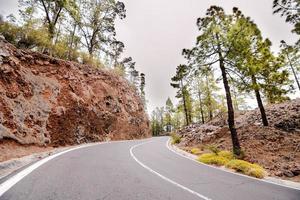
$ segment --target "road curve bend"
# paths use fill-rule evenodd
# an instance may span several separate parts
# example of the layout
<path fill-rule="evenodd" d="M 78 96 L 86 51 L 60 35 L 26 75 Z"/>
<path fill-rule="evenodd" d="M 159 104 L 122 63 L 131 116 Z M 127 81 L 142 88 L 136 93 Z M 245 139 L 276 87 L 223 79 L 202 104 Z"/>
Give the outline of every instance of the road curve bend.
<path fill-rule="evenodd" d="M 162 137 L 143 140 L 106 143 L 91 146 L 70 151 L 55 157 L 39 166 L 34 170 L 25 175 L 21 178 L 16 180 L 13 185 L 8 186 L 8 180 L 0 184 L 0 200 L 91 200 L 195 200 L 266 200 L 300 200 L 300 190 L 290 188 L 230 173 L 194 162 L 176 154 L 166 147 L 167 137 Z"/>

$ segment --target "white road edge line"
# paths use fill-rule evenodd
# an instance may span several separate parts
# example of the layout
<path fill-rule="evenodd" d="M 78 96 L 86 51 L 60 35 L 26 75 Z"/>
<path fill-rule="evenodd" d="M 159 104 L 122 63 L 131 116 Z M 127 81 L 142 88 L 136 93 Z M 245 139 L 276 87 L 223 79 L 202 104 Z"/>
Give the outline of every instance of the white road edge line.
<path fill-rule="evenodd" d="M 123 140 L 121 141 L 114 141 L 106 142 L 94 143 L 80 146 L 69 149 L 50 156 L 43 159 L 31 165 L 18 173 L 1 184 L 0 185 L 0 197 L 12 187 L 21 180 L 32 172 L 36 169 L 44 164 L 49 161 L 57 157 L 69 152 L 83 148 L 94 146 L 102 144 L 116 143 L 120 143 L 125 142 L 132 141 L 134 140 Z"/>
<path fill-rule="evenodd" d="M 0 197 L 7 191 L 17 183 L 32 172 L 33 171 L 42 165 L 51 160 L 66 153 L 79 149 L 92 146 L 99 144 L 99 143 L 95 144 L 87 145 L 77 147 L 52 155 L 41 160 L 36 162 L 20 172 L 15 175 L 1 184 L 0 185 Z"/>
<path fill-rule="evenodd" d="M 140 165 L 147 170 L 163 179 L 164 180 L 192 194 L 197 196 L 202 199 L 207 200 L 212 200 L 207 197 L 196 192 L 178 183 L 166 177 L 159 173 L 147 166 L 137 159 L 133 152 L 134 149 L 138 147 L 147 143 L 152 142 L 150 141 L 146 142 L 145 142 L 132 146 L 130 149 L 130 154 L 133 159 Z"/>
<path fill-rule="evenodd" d="M 219 170 L 236 175 L 244 177 L 250 179 L 267 183 L 273 184 L 279 186 L 285 187 L 290 189 L 299 190 L 300 190 L 299 188 L 282 184 L 266 180 L 248 176 L 242 174 L 229 171 L 224 169 L 209 165 L 199 162 L 191 158 L 180 153 L 173 149 L 172 148 L 170 145 L 171 138 L 169 138 L 166 143 L 166 147 L 172 152 L 182 157 L 190 160 L 200 165 L 202 165 Z"/>

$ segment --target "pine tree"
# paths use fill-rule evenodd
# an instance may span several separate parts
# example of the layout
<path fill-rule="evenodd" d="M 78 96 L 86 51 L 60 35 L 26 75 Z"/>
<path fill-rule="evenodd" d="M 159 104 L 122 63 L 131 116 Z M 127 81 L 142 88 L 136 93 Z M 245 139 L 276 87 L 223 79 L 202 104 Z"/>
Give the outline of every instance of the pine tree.
<path fill-rule="evenodd" d="M 268 65 L 264 69 L 261 74 L 264 83 L 262 85 L 263 92 L 268 102 L 269 103 L 273 104 L 274 103 L 280 103 L 285 101 L 289 99 L 288 95 L 287 97 L 288 92 L 292 89 L 291 82 L 289 79 L 289 73 L 286 69 L 282 69 L 284 68 L 284 62 L 279 58 L 272 58 Z"/>
<path fill-rule="evenodd" d="M 202 70 L 202 76 L 204 79 L 204 83 L 202 86 L 202 90 L 204 94 L 203 101 L 204 105 L 206 106 L 209 120 L 212 120 L 214 116 L 215 107 L 216 101 L 214 95 L 214 93 L 218 91 L 219 89 L 217 85 L 216 86 L 216 81 L 214 78 L 214 74 L 211 68 L 207 67 L 204 67 Z"/>
<path fill-rule="evenodd" d="M 232 33 L 232 50 L 229 54 L 231 60 L 232 71 L 236 70 L 235 73 L 236 74 L 240 73 L 239 77 L 241 78 L 240 89 L 243 91 L 249 91 L 253 90 L 255 94 L 258 106 L 260 110 L 262 121 L 264 126 L 268 126 L 268 122 L 267 117 L 261 96 L 261 84 L 258 83 L 258 75 L 262 70 L 270 64 L 268 62 L 272 55 L 270 51 L 270 44 L 268 40 L 264 41 L 258 28 L 249 18 L 244 17 L 244 16 L 237 8 L 234 12 L 234 18 L 236 19 L 235 28 L 233 31 L 238 30 L 243 27 L 240 32 L 241 37 L 234 37 L 235 32 Z"/>
<path fill-rule="evenodd" d="M 187 85 L 183 88 L 183 94 L 184 98 L 182 98 L 182 100 L 185 99 L 186 110 L 189 124 L 193 123 L 193 99 L 191 93 L 190 95 L 190 91 Z"/>
<path fill-rule="evenodd" d="M 267 39 L 264 40 L 259 29 L 255 23 L 251 21 L 249 17 L 246 17 L 236 8 L 233 16 L 236 22 L 233 27 L 232 32 L 230 35 L 232 43 L 233 44 L 229 55 L 230 60 L 228 61 L 231 66 L 230 70 L 240 79 L 240 83 L 236 85 L 243 91 L 251 92 L 251 90 L 254 92 L 261 115 L 262 121 L 264 126 L 268 126 L 268 121 L 266 112 L 264 107 L 261 93 L 262 91 L 266 94 L 267 98 L 282 98 L 287 91 L 284 88 L 288 80 L 286 73 L 282 68 L 281 62 L 275 57 L 271 51 L 271 42 Z M 236 30 L 240 30 L 239 33 L 240 37 L 235 37 Z"/>
<path fill-rule="evenodd" d="M 90 56 L 93 57 L 95 52 L 102 52 L 106 54 L 114 54 L 113 56 L 118 56 L 118 52 L 116 53 L 112 51 L 115 51 L 110 49 L 115 47 L 119 50 L 122 49 L 122 43 L 116 41 L 115 36 L 115 21 L 118 16 L 121 19 L 125 18 L 125 7 L 122 2 L 118 2 L 114 0 L 105 0 L 101 1 L 93 0 L 76 0 L 78 7 L 78 17 L 74 18 L 79 28 L 81 35 L 83 39 L 83 43 L 88 51 Z"/>
<path fill-rule="evenodd" d="M 166 120 L 167 128 L 168 130 L 166 131 L 170 132 L 171 130 L 171 126 L 173 126 L 172 120 L 172 116 L 174 111 L 174 106 L 169 96 L 166 102 L 166 107 L 165 105 L 166 109 L 165 108 L 166 112 L 166 118 L 165 116 Z"/>
<path fill-rule="evenodd" d="M 177 105 L 175 109 L 173 120 L 174 121 L 173 123 L 176 129 L 179 129 L 185 124 L 181 122 L 184 122 L 184 117 L 183 110 L 181 105 Z"/>
<path fill-rule="evenodd" d="M 202 123 L 206 122 L 205 118 L 206 119 L 212 120 L 214 116 L 216 108 L 217 101 L 216 100 L 216 94 L 219 90 L 219 88 L 214 77 L 214 73 L 211 68 L 207 67 L 204 67 L 200 70 L 196 70 L 194 74 L 189 74 L 191 80 L 192 87 L 194 91 L 194 95 L 197 100 L 198 98 L 198 109 L 195 109 L 195 111 L 199 110 L 199 112 L 198 116 Z"/>
<path fill-rule="evenodd" d="M 28 12 L 28 10 L 32 10 L 32 12 L 34 12 L 38 13 L 38 9 L 43 13 L 45 20 L 44 20 L 47 27 L 50 38 L 53 42 L 57 30 L 56 30 L 59 19 L 63 16 L 64 12 L 66 12 L 70 9 L 71 11 L 70 7 L 74 5 L 71 0 L 56 0 L 52 1 L 46 0 L 19 0 L 20 5 L 25 9 L 20 11 L 23 12 Z"/>
<path fill-rule="evenodd" d="M 291 70 L 298 88 L 300 92 L 300 84 L 298 76 L 298 71 L 296 67 L 295 66 L 299 65 L 299 58 L 300 60 L 299 49 L 295 46 L 287 45 L 285 41 L 281 41 L 281 54 L 285 59 L 286 57 L 286 64 Z"/>
<path fill-rule="evenodd" d="M 293 24 L 294 26 L 293 32 L 297 33 L 299 36 L 300 32 L 300 1 L 298 0 L 274 0 L 273 3 L 273 12 L 274 14 L 278 13 L 282 16 L 286 17 L 286 22 Z"/>
<path fill-rule="evenodd" d="M 195 79 L 195 87 L 194 85 L 196 95 L 198 99 L 199 109 L 199 121 L 200 119 L 203 125 L 205 122 L 204 110 L 203 95 L 202 87 L 200 86 L 204 85 L 202 78 L 200 76 L 196 76 Z"/>
<path fill-rule="evenodd" d="M 156 107 L 155 110 L 152 111 L 151 118 L 151 124 L 152 134 L 153 136 L 157 136 L 164 132 L 164 116 L 165 112 L 164 107 Z"/>
<path fill-rule="evenodd" d="M 184 111 L 186 123 L 186 125 L 189 125 L 191 123 L 190 118 L 191 120 L 191 115 L 189 114 L 188 105 L 189 107 L 188 102 L 187 95 L 189 94 L 187 90 L 187 86 L 185 82 L 186 79 L 188 74 L 188 67 L 185 65 L 180 65 L 177 67 L 176 74 L 171 80 L 174 82 L 170 84 L 172 85 L 171 86 L 178 89 L 177 96 L 175 97 L 180 98 L 182 98 Z"/>
<path fill-rule="evenodd" d="M 140 92 L 141 98 L 143 102 L 145 108 L 146 108 L 146 104 L 145 89 L 145 83 L 146 85 L 145 75 L 146 74 L 142 73 L 140 75 Z"/>
<path fill-rule="evenodd" d="M 230 30 L 234 21 L 232 17 L 225 14 L 223 9 L 221 7 L 213 6 L 207 10 L 206 17 L 202 18 L 199 18 L 197 24 L 199 28 L 200 34 L 197 38 L 197 46 L 190 50 L 185 49 L 183 53 L 188 60 L 193 65 L 198 68 L 203 66 L 207 67 L 211 67 L 218 62 L 219 67 L 222 77 L 227 101 L 228 115 L 228 123 L 231 134 L 232 141 L 233 145 L 233 151 L 235 155 L 240 155 L 241 149 L 237 133 L 235 126 L 234 114 L 234 110 L 232 100 L 228 77 L 228 73 L 226 69 L 226 61 L 228 54 L 232 45 L 227 37 Z M 236 37 L 238 37 L 240 32 L 236 31 Z"/>

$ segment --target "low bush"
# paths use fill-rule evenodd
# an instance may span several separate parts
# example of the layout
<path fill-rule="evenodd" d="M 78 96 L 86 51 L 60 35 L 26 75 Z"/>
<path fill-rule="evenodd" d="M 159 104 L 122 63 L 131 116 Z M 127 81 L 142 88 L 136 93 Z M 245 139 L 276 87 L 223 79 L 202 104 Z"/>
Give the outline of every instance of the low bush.
<path fill-rule="evenodd" d="M 171 134 L 172 140 L 172 144 L 177 144 L 181 142 L 181 137 L 177 134 L 173 133 L 175 134 Z"/>
<path fill-rule="evenodd" d="M 256 164 L 252 164 L 248 162 L 243 160 L 234 159 L 232 160 L 226 164 L 226 167 L 232 169 L 237 170 L 235 171 L 240 172 L 244 174 L 258 178 L 262 178 L 265 176 L 265 172 L 263 168 L 260 166 Z"/>
<path fill-rule="evenodd" d="M 205 154 L 201 154 L 203 155 L 199 156 L 198 161 L 202 162 L 202 163 L 215 165 L 220 166 L 226 165 L 229 161 L 229 159 L 225 157 L 218 155 L 217 155 L 214 153 L 209 153 Z"/>
<path fill-rule="evenodd" d="M 227 159 L 230 160 L 234 159 L 234 156 L 232 152 L 228 151 L 220 151 L 218 154 L 218 155 Z"/>
<path fill-rule="evenodd" d="M 235 170 L 237 172 L 243 173 L 243 174 L 258 178 L 262 178 L 265 176 L 265 172 L 263 168 L 257 164 L 253 164 L 243 160 L 236 159 L 233 154 L 232 152 L 226 151 L 221 151 L 217 153 L 219 154 L 213 153 L 209 153 L 200 155 L 198 159 L 200 162 L 207 164 L 220 166 L 224 166 L 227 168 Z"/>
<path fill-rule="evenodd" d="M 195 155 L 199 155 L 201 152 L 202 151 L 198 148 L 192 148 L 191 151 L 191 153 Z"/>

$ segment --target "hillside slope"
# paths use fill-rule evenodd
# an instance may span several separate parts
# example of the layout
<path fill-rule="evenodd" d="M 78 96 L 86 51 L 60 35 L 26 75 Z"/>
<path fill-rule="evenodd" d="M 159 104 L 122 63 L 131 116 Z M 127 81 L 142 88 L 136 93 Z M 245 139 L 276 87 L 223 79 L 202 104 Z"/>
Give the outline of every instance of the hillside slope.
<path fill-rule="evenodd" d="M 143 107 L 143 103 L 133 87 L 124 79 L 110 72 L 72 62 L 65 61 L 57 59 L 41 54 L 25 50 L 17 49 L 13 46 L 0 38 L 0 146 L 7 140 L 13 140 L 21 144 L 49 145 L 54 146 L 69 145 L 107 140 L 142 138 L 150 136 L 149 125 L 148 119 Z"/>
<path fill-rule="evenodd" d="M 300 99 L 286 102 L 281 104 L 271 105 L 266 107 L 266 110 L 270 124 L 270 127 L 263 127 L 260 120 L 260 114 L 258 109 L 236 114 L 236 125 L 241 145 L 245 153 L 245 159 L 251 162 L 259 163 L 261 165 L 268 171 L 271 176 L 283 177 L 287 179 L 291 179 L 296 181 L 300 181 Z M 177 132 L 182 138 L 180 145 L 183 148 L 189 149 L 193 147 L 198 147 L 202 149 L 205 149 L 207 145 L 214 145 L 222 149 L 230 150 L 232 146 L 231 141 L 230 133 L 227 127 L 225 117 L 217 117 L 204 125 L 198 124 L 193 124 L 180 130 Z"/>

